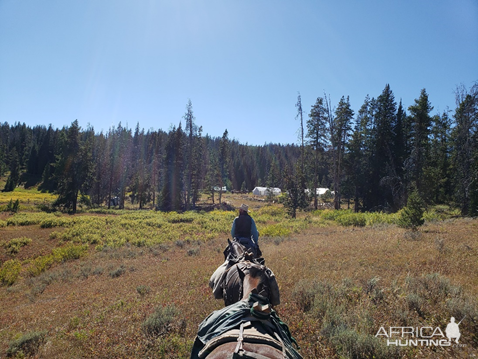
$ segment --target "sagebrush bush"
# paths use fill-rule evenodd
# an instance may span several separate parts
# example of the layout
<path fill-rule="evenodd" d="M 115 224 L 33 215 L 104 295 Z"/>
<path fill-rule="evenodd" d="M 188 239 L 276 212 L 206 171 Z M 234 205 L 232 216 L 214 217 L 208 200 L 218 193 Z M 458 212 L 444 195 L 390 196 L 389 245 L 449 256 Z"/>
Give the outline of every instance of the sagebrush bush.
<path fill-rule="evenodd" d="M 38 350 L 40 346 L 45 340 L 47 332 L 42 330 L 41 332 L 31 332 L 23 335 L 16 340 L 10 342 L 7 351 L 7 356 L 23 357 L 26 355 L 34 355 Z"/>
<path fill-rule="evenodd" d="M 315 297 L 318 292 L 319 292 L 318 285 L 317 281 L 304 280 L 300 280 L 294 287 L 292 294 L 292 298 L 297 304 L 300 310 L 307 312 L 311 309 L 314 303 Z"/>
<path fill-rule="evenodd" d="M 143 322 L 142 327 L 143 332 L 148 336 L 155 337 L 161 336 L 169 332 L 172 328 L 174 322 L 178 321 L 177 316 L 179 312 L 174 305 L 170 305 L 165 307 L 159 307 Z"/>
<path fill-rule="evenodd" d="M 196 247 L 188 249 L 187 254 L 189 256 L 195 256 L 199 255 L 200 251 L 200 247 Z"/>
<path fill-rule="evenodd" d="M 387 359 L 398 358 L 401 357 L 399 347 L 387 346 L 381 339 L 369 334 L 360 333 L 354 330 L 348 329 L 343 329 L 339 327 L 330 339 L 338 350 L 342 357 L 351 358 L 364 358 Z"/>
<path fill-rule="evenodd" d="M 139 295 L 143 297 L 147 294 L 151 292 L 151 288 L 149 286 L 141 285 L 136 288 L 136 289 Z"/>
<path fill-rule="evenodd" d="M 143 357 L 152 358 L 156 357 L 159 358 L 169 358 L 173 359 L 186 358 L 190 357 L 191 351 L 192 346 L 193 348 L 194 341 L 190 339 L 185 338 L 182 336 L 174 333 L 169 335 L 166 340 L 155 341 L 151 346 L 148 346 L 148 353 Z"/>
<path fill-rule="evenodd" d="M 118 268 L 113 270 L 109 272 L 110 277 L 115 278 L 119 277 L 125 273 L 126 271 L 126 269 L 124 265 L 122 265 Z"/>
<path fill-rule="evenodd" d="M 449 279 L 437 273 L 433 273 L 417 277 L 407 277 L 406 282 L 408 291 L 426 298 L 431 303 L 444 302 L 446 298 L 451 297 L 451 298 L 460 296 L 462 291 L 461 287 L 455 286 L 451 284 Z"/>

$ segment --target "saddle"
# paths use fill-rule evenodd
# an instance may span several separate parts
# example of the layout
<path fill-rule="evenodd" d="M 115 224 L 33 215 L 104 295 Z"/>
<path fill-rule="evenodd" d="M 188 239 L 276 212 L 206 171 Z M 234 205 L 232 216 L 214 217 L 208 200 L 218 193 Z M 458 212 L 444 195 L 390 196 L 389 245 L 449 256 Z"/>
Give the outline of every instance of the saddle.
<path fill-rule="evenodd" d="M 226 343 L 238 342 L 231 354 L 231 358 L 249 358 L 262 359 L 261 355 L 250 352 L 245 344 L 260 344 L 270 346 L 285 358 L 291 358 L 298 359 L 303 357 L 293 347 L 298 345 L 291 334 L 287 325 L 281 321 L 276 312 L 270 306 L 269 300 L 254 292 L 249 295 L 248 300 L 242 300 L 234 304 L 213 312 L 200 324 L 193 348 L 191 358 L 204 358 L 219 346 Z"/>
<path fill-rule="evenodd" d="M 252 323 L 250 321 L 241 324 L 239 329 L 233 329 L 209 341 L 199 353 L 199 358 L 205 358 L 217 347 L 225 343 L 234 342 L 238 342 L 232 357 L 235 358 L 234 353 L 243 358 L 266 358 L 259 354 L 249 353 L 242 348 L 242 343 L 245 342 L 253 344 L 263 344 L 271 347 L 282 353 L 284 358 L 288 358 L 286 349 L 280 337 L 275 338 L 256 327 L 252 326 Z"/>

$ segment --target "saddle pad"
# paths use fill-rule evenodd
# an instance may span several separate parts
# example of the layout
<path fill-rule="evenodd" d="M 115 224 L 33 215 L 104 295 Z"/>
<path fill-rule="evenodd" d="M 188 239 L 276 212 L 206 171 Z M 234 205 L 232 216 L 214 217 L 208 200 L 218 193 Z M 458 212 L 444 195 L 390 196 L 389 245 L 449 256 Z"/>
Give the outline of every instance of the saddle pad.
<path fill-rule="evenodd" d="M 260 332 L 253 327 L 248 328 L 244 328 L 243 333 L 243 341 L 248 343 L 263 344 L 268 345 L 282 351 L 283 347 L 282 344 L 271 336 Z M 199 353 L 199 358 L 204 358 L 213 350 L 218 346 L 224 343 L 231 342 L 236 342 L 239 336 L 239 329 L 234 329 L 225 333 L 210 340 Z"/>

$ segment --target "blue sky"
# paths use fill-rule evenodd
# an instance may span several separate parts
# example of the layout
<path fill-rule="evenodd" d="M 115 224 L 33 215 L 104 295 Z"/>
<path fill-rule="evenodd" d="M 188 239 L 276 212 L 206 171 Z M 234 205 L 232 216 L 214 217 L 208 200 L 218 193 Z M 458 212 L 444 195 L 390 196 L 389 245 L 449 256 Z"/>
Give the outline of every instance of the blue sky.
<path fill-rule="evenodd" d="M 0 122 L 24 122 L 28 125 L 50 125 L 60 128 L 77 119 L 84 129 L 90 123 L 98 133 L 120 123 L 134 129 L 139 122 L 140 128 L 168 130 L 182 120 L 188 100 L 192 101 L 196 124 L 203 126 L 204 135 L 221 136 L 226 128 L 230 138 L 243 143 L 259 145 L 266 143 L 297 143 L 298 122 L 295 118 L 297 95 L 301 94 L 305 120 L 317 97 L 329 94 L 335 107 L 342 96 L 349 96 L 353 110 L 357 112 L 367 95 L 378 97 L 388 82 L 397 101 L 401 99 L 407 109 L 426 87 L 434 114 L 455 108 L 454 89 L 462 82 L 468 89 L 478 78 L 478 0 L 327 1 L 315 0 L 173 0 L 165 1 L 129 0 L 0 0 Z"/>

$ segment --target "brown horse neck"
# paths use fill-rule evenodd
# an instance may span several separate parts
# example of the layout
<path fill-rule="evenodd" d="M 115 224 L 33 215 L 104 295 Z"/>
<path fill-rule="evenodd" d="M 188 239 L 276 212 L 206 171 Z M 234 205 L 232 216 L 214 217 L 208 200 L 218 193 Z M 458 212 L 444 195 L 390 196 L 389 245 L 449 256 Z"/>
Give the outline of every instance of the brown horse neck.
<path fill-rule="evenodd" d="M 243 283 L 243 295 L 242 300 L 247 300 L 251 292 L 258 287 L 261 281 L 261 280 L 260 276 L 254 277 L 253 278 L 250 274 L 246 274 Z"/>

